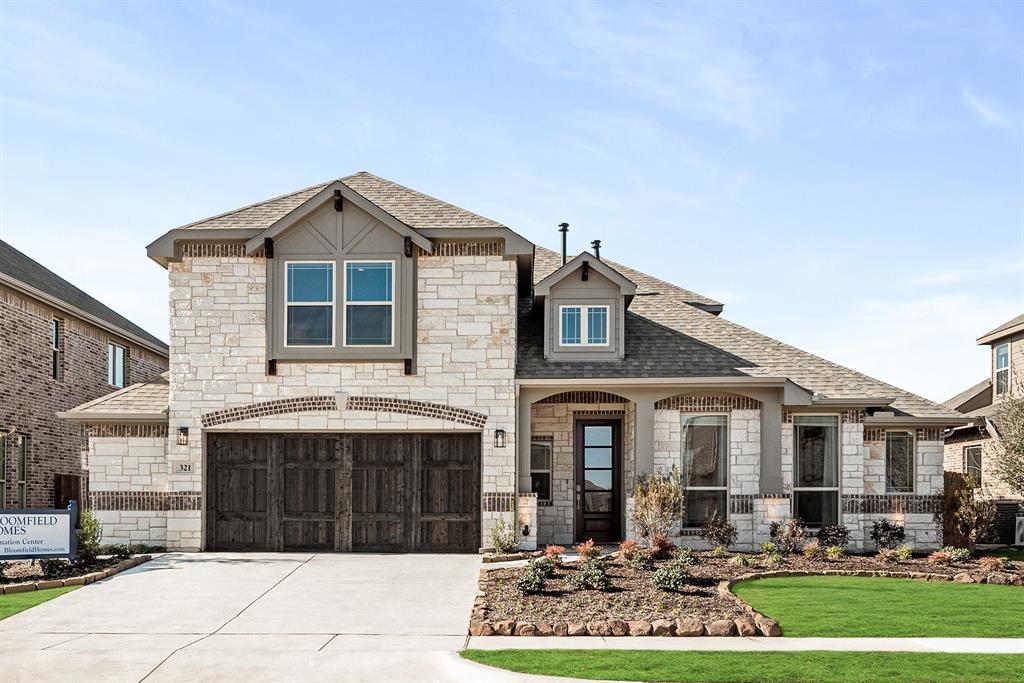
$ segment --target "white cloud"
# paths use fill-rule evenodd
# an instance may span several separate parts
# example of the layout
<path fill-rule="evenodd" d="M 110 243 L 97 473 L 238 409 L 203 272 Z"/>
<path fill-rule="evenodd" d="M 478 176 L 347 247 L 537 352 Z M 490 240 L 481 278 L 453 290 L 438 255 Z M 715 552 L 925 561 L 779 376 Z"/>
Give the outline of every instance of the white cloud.
<path fill-rule="evenodd" d="M 975 93 L 967 87 L 962 87 L 962 99 L 967 108 L 975 114 L 983 124 L 989 127 L 1002 129 L 1016 134 L 1022 126 L 1021 117 L 1017 114 L 1007 113 L 1001 105 L 992 99 L 984 97 Z"/>

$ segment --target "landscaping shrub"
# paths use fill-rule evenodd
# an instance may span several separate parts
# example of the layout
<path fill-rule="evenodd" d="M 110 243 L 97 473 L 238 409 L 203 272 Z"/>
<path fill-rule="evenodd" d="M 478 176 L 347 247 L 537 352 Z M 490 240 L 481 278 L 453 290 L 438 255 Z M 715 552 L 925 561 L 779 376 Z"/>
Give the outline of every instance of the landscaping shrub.
<path fill-rule="evenodd" d="M 521 595 L 541 593 L 545 586 L 545 573 L 535 565 L 528 563 L 515 582 L 515 588 Z"/>
<path fill-rule="evenodd" d="M 777 552 L 768 554 L 765 558 L 765 566 L 769 568 L 776 568 L 783 565 L 784 559 L 782 555 Z"/>
<path fill-rule="evenodd" d="M 968 550 L 973 554 L 977 543 L 985 540 L 989 537 L 997 516 L 997 510 L 993 501 L 982 498 L 978 495 L 980 491 L 979 485 L 973 477 L 968 476 L 963 479 L 962 483 L 954 492 L 947 506 L 941 507 L 933 514 L 939 527 L 944 527 L 947 518 L 951 518 L 956 532 L 967 540 Z"/>
<path fill-rule="evenodd" d="M 700 537 L 713 545 L 716 549 L 721 548 L 723 551 L 737 541 L 738 533 L 736 526 L 730 521 L 726 519 L 721 519 L 716 516 L 701 527 Z"/>
<path fill-rule="evenodd" d="M 747 567 L 751 566 L 751 562 L 746 556 L 742 555 L 736 555 L 729 559 L 728 562 L 729 565 L 737 567 Z"/>
<path fill-rule="evenodd" d="M 825 559 L 826 553 L 825 548 L 822 547 L 818 541 L 812 541 L 803 546 L 803 555 L 810 560 L 821 560 Z"/>
<path fill-rule="evenodd" d="M 767 555 L 775 554 L 779 551 L 775 543 L 767 542 L 760 544 L 760 554 Z"/>
<path fill-rule="evenodd" d="M 634 554 L 628 561 L 629 566 L 633 569 L 639 571 L 651 571 L 654 567 L 654 560 L 650 553 L 641 551 Z"/>
<path fill-rule="evenodd" d="M 554 545 L 548 544 L 544 550 L 544 557 L 550 558 L 554 566 L 560 566 L 562 562 L 562 556 L 565 552 L 566 548 L 560 545 Z"/>
<path fill-rule="evenodd" d="M 950 553 L 943 550 L 939 550 L 931 553 L 926 559 L 928 564 L 937 565 L 947 565 L 952 564 L 954 560 L 952 555 Z"/>
<path fill-rule="evenodd" d="M 553 560 L 547 556 L 543 556 L 541 557 L 528 560 L 526 567 L 531 570 L 541 573 L 545 578 L 549 578 L 554 575 L 556 566 Z"/>
<path fill-rule="evenodd" d="M 1007 558 L 999 557 L 982 557 L 980 560 L 980 566 L 982 570 L 989 573 L 1001 571 L 1010 569 L 1011 562 Z"/>
<path fill-rule="evenodd" d="M 876 557 L 879 561 L 887 563 L 897 563 L 900 559 L 898 551 L 894 548 L 889 548 L 883 547 L 878 550 Z"/>
<path fill-rule="evenodd" d="M 772 522 L 770 529 L 770 537 L 777 547 L 778 551 L 788 554 L 791 554 L 802 548 L 805 539 L 807 535 L 807 531 L 800 520 L 795 518 L 789 518 L 784 523 Z"/>
<path fill-rule="evenodd" d="M 845 556 L 845 551 L 843 547 L 839 546 L 829 546 L 825 548 L 825 555 L 828 560 L 836 560 L 840 559 Z"/>
<path fill-rule="evenodd" d="M 115 558 L 123 560 L 128 559 L 134 554 L 134 547 L 130 544 L 114 544 L 108 547 L 109 554 Z"/>
<path fill-rule="evenodd" d="M 100 552 L 102 537 L 102 528 L 99 521 L 90 509 L 81 510 L 78 534 L 78 554 L 77 561 L 83 564 L 92 564 L 96 559 Z"/>
<path fill-rule="evenodd" d="M 700 558 L 694 554 L 693 550 L 689 548 L 679 548 L 672 553 L 672 561 L 678 563 L 688 566 L 695 566 L 701 564 Z"/>
<path fill-rule="evenodd" d="M 905 527 L 883 519 L 873 522 L 872 529 L 870 533 L 870 537 L 878 550 L 885 549 L 894 549 L 903 544 L 906 538 Z"/>
<path fill-rule="evenodd" d="M 638 536 L 647 545 L 651 545 L 655 537 L 668 535 L 681 521 L 685 507 L 685 488 L 678 468 L 673 466 L 668 473 L 663 473 L 660 469 L 652 475 L 636 477 L 633 488 L 633 506 L 631 517 Z"/>
<path fill-rule="evenodd" d="M 715 546 L 711 552 L 711 555 L 717 558 L 726 557 L 728 554 L 726 548 L 723 546 L 719 545 Z"/>
<path fill-rule="evenodd" d="M 836 547 L 845 548 L 848 543 L 849 535 L 849 530 L 845 525 L 839 524 L 833 525 L 824 525 L 819 531 L 817 535 L 818 541 L 823 548 Z"/>
<path fill-rule="evenodd" d="M 899 561 L 909 561 L 913 559 L 913 550 L 910 546 L 904 545 L 896 549 L 896 556 Z"/>
<path fill-rule="evenodd" d="M 965 548 L 958 548 L 947 546 L 940 549 L 944 552 L 948 553 L 952 558 L 953 562 L 962 563 L 970 562 L 972 558 L 972 554 L 970 550 Z"/>
<path fill-rule="evenodd" d="M 671 555 L 676 550 L 676 545 L 672 542 L 662 535 L 657 535 L 652 539 L 651 546 L 651 553 L 655 559 L 663 559 Z"/>
<path fill-rule="evenodd" d="M 62 577 L 66 575 L 70 565 L 68 561 L 63 559 L 44 559 L 39 561 L 40 567 L 43 573 L 44 578 L 49 579 L 53 579 Z"/>
<path fill-rule="evenodd" d="M 601 555 L 601 548 L 591 539 L 589 539 L 582 543 L 575 545 L 574 549 L 582 560 L 593 560 L 599 558 Z"/>
<path fill-rule="evenodd" d="M 655 586 L 663 590 L 681 592 L 686 587 L 689 576 L 688 565 L 677 560 L 673 560 L 659 568 L 653 574 L 653 582 Z"/>
<path fill-rule="evenodd" d="M 603 559 L 596 558 L 586 560 L 581 563 L 574 574 L 567 580 L 571 588 L 578 589 L 588 588 L 598 590 L 606 590 L 611 587 L 611 582 Z"/>
<path fill-rule="evenodd" d="M 500 553 L 511 553 L 517 551 L 519 542 L 518 535 L 518 528 L 513 524 L 502 519 L 498 519 L 491 532 L 492 543 L 496 551 Z"/>
<path fill-rule="evenodd" d="M 630 561 L 640 550 L 639 544 L 634 539 L 627 539 L 619 542 L 619 552 L 624 561 Z"/>

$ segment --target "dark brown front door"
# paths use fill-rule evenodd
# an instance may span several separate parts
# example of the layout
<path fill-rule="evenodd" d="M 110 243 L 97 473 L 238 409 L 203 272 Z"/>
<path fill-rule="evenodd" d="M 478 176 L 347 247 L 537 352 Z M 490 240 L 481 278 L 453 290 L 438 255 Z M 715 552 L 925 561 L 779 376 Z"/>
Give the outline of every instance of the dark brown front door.
<path fill-rule="evenodd" d="M 592 539 L 596 542 L 607 543 L 620 541 L 620 528 L 621 422 L 617 420 L 579 420 L 576 424 L 576 533 L 579 540 Z"/>

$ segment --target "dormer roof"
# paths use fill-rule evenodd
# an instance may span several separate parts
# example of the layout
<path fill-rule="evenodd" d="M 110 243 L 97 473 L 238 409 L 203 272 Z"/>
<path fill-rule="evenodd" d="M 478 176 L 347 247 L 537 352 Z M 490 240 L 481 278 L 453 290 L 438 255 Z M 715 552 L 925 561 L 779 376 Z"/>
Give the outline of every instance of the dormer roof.
<path fill-rule="evenodd" d="M 626 297 L 627 306 L 636 292 L 637 286 L 634 282 L 589 252 L 584 251 L 561 266 L 538 282 L 533 289 L 536 297 L 545 297 L 550 294 L 551 288 L 579 271 L 583 273 L 582 277 L 586 277 L 591 269 L 612 282 L 619 287 L 621 294 Z"/>

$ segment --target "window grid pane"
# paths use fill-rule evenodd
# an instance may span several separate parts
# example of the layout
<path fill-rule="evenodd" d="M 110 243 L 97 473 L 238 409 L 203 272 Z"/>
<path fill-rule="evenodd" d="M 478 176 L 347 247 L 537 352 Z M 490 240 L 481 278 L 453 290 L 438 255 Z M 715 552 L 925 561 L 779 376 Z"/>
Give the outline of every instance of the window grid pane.
<path fill-rule="evenodd" d="M 578 307 L 566 307 L 562 309 L 562 326 L 561 343 L 564 345 L 575 345 L 581 343 L 581 309 Z"/>
<path fill-rule="evenodd" d="M 389 346 L 392 342 L 392 307 L 388 305 L 363 305 L 353 306 L 346 306 L 346 344 L 354 346 L 360 345 L 373 346 Z"/>
<path fill-rule="evenodd" d="M 608 344 L 607 329 L 608 308 L 602 306 L 588 307 L 588 326 L 587 338 L 588 344 Z"/>
<path fill-rule="evenodd" d="M 333 263 L 288 263 L 287 268 L 287 303 L 333 303 Z"/>
<path fill-rule="evenodd" d="M 393 266 L 390 262 L 386 263 L 346 263 L 346 302 L 362 302 L 389 303 L 393 301 L 392 280 L 392 272 Z"/>
<path fill-rule="evenodd" d="M 982 474 L 982 446 L 970 446 L 965 448 L 965 474 L 974 478 L 977 486 L 981 486 Z"/>

